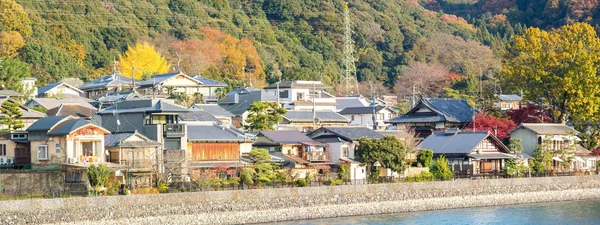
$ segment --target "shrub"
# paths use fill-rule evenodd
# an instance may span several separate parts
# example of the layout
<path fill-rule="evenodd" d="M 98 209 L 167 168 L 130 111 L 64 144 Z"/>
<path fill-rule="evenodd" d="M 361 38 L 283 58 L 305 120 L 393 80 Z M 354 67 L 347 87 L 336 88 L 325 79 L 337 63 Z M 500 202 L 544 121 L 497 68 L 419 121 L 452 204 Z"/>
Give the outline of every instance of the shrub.
<path fill-rule="evenodd" d="M 160 194 L 159 189 L 155 188 L 138 188 L 140 189 L 135 189 L 131 191 L 131 194 L 135 195 L 140 194 Z"/>
<path fill-rule="evenodd" d="M 304 177 L 305 183 L 306 184 L 311 184 L 313 176 L 310 172 L 307 172 L 305 178 Z"/>
<path fill-rule="evenodd" d="M 223 184 L 226 185 L 238 185 L 240 182 L 240 178 L 238 177 L 231 177 L 228 179 L 223 181 Z"/>
<path fill-rule="evenodd" d="M 244 168 L 242 173 L 241 178 L 242 182 L 247 185 L 252 185 L 254 184 L 253 177 L 256 173 L 253 169 L 249 168 Z"/>
<path fill-rule="evenodd" d="M 213 178 L 208 181 L 208 182 L 211 187 L 215 189 L 217 189 L 221 188 L 222 183 L 223 183 L 222 179 L 218 178 Z"/>
<path fill-rule="evenodd" d="M 341 180 L 345 180 L 349 177 L 350 173 L 350 163 L 346 162 L 339 164 L 339 169 L 338 178 Z"/>
<path fill-rule="evenodd" d="M 107 185 L 109 181 L 109 177 L 111 170 L 104 164 L 100 164 L 97 166 L 93 164 L 88 168 L 88 178 L 89 176 L 91 186 L 96 187 L 103 187 Z"/>
<path fill-rule="evenodd" d="M 169 187 L 166 183 L 162 182 L 159 182 L 158 186 L 157 187 L 158 191 L 161 193 L 167 193 L 169 188 Z"/>
<path fill-rule="evenodd" d="M 330 186 L 334 186 L 341 185 L 343 181 L 340 179 L 330 179 L 326 181 L 325 180 L 324 184 Z"/>
<path fill-rule="evenodd" d="M 303 187 L 307 186 L 307 183 L 305 179 L 299 179 L 295 181 L 296 186 L 299 187 Z"/>
<path fill-rule="evenodd" d="M 419 157 L 419 161 L 423 167 L 429 167 L 432 165 L 433 159 L 433 152 L 430 150 L 422 150 L 420 155 Z"/>
<path fill-rule="evenodd" d="M 431 167 L 430 171 L 436 179 L 444 181 L 451 180 L 453 179 L 453 174 L 448 165 L 448 160 L 443 156 L 441 156 L 433 162 L 433 166 Z"/>
<path fill-rule="evenodd" d="M 121 185 L 119 181 L 109 184 L 107 190 L 106 188 L 107 195 L 117 195 L 119 191 Z"/>

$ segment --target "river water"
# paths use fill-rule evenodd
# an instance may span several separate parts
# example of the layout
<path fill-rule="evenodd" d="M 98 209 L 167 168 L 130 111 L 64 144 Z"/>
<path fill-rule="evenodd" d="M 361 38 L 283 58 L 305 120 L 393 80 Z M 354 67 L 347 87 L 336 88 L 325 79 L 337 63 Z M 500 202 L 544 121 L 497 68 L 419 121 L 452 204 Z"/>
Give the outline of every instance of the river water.
<path fill-rule="evenodd" d="M 590 201 L 556 202 L 548 203 L 489 207 L 447 210 L 416 212 L 367 216 L 347 217 L 328 219 L 297 221 L 293 221 L 277 224 L 281 225 L 296 224 L 311 225 L 350 224 L 386 225 L 391 224 L 489 224 L 578 224 L 600 224 L 600 200 Z"/>

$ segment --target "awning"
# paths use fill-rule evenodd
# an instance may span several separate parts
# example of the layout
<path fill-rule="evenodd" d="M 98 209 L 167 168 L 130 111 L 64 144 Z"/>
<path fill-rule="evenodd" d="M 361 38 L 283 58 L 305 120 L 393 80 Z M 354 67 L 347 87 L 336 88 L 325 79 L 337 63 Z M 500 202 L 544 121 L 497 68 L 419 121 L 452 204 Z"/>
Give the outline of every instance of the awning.
<path fill-rule="evenodd" d="M 327 146 L 327 144 L 319 142 L 314 141 L 312 142 L 302 142 L 300 143 L 306 145 L 311 146 Z"/>
<path fill-rule="evenodd" d="M 563 160 L 558 157 L 553 157 L 553 160 L 556 161 L 561 162 L 565 162 Z"/>
<path fill-rule="evenodd" d="M 580 162 L 585 163 L 585 162 L 586 161 L 581 158 L 577 156 L 574 157 L 576 161 Z"/>
<path fill-rule="evenodd" d="M 510 154 L 502 153 L 486 153 L 478 154 L 474 153 L 476 154 L 469 154 L 468 156 L 474 159 L 506 159 L 515 158 L 515 156 Z"/>

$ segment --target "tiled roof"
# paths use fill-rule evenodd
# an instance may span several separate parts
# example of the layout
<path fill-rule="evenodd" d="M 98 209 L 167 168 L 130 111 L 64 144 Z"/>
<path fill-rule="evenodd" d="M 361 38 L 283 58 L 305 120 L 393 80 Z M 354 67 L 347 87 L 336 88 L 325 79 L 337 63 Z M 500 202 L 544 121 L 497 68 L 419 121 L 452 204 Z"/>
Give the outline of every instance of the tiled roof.
<path fill-rule="evenodd" d="M 193 78 L 202 83 L 202 86 L 219 87 L 226 87 L 228 86 L 227 83 L 217 81 L 200 76 L 194 76 Z"/>
<path fill-rule="evenodd" d="M 369 104 L 365 100 L 358 97 L 337 97 L 336 100 L 336 109 L 339 111 L 343 110 L 343 109 L 351 107 L 362 107 L 369 106 Z"/>
<path fill-rule="evenodd" d="M 46 109 L 50 109 L 58 107 L 62 104 L 78 104 L 85 107 L 90 108 L 96 108 L 90 104 L 85 98 L 80 98 L 74 97 L 76 98 L 34 98 L 30 100 L 30 102 L 34 102 Z"/>
<path fill-rule="evenodd" d="M 347 140 L 356 140 L 362 137 L 375 139 L 379 139 L 385 137 L 380 133 L 365 127 L 322 127 L 317 130 L 312 132 L 313 134 L 318 132 L 321 131 L 325 131 L 328 133 L 330 133 L 338 135 L 343 138 Z"/>
<path fill-rule="evenodd" d="M 201 85 L 201 81 L 198 80 L 185 74 L 180 71 L 176 72 L 169 73 L 156 75 L 144 81 L 140 82 L 139 86 L 152 86 L 160 84 L 176 76 L 182 75 L 189 78 L 190 80 L 194 80 L 195 81 L 200 85 Z"/>
<path fill-rule="evenodd" d="M 30 109 L 25 106 L 21 104 L 20 103 L 19 109 L 22 114 L 21 118 L 25 119 L 26 118 L 41 118 L 46 117 L 46 114 L 42 113 L 32 109 Z M 0 108 L 4 102 L 7 101 L 15 102 L 15 103 L 17 102 L 11 99 L 7 96 L 0 96 Z"/>
<path fill-rule="evenodd" d="M 322 83 L 318 81 L 282 81 L 280 82 L 279 83 L 279 88 L 313 88 L 313 83 L 315 88 L 320 90 L 323 89 L 327 89 L 331 88 L 331 87 Z M 277 83 L 274 83 L 264 88 L 265 89 L 276 89 L 277 87 Z"/>
<path fill-rule="evenodd" d="M 104 103 L 109 103 L 127 100 L 132 99 L 139 99 L 146 98 L 134 91 L 129 91 L 127 92 L 114 92 L 110 93 L 105 96 L 99 98 L 98 101 Z"/>
<path fill-rule="evenodd" d="M 209 113 L 204 111 L 189 111 L 189 112 L 178 114 L 180 119 L 184 121 L 206 121 L 219 122 L 219 120 L 215 117 Z"/>
<path fill-rule="evenodd" d="M 188 141 L 197 142 L 207 141 L 210 142 L 219 141 L 242 142 L 246 141 L 245 137 L 237 132 L 227 127 L 223 126 L 214 125 L 210 126 L 192 126 L 188 125 L 187 128 L 188 137 Z"/>
<path fill-rule="evenodd" d="M 524 99 L 520 96 L 516 95 L 498 95 L 498 98 L 503 101 L 521 101 Z"/>
<path fill-rule="evenodd" d="M 297 144 L 303 142 L 312 142 L 313 140 L 308 137 L 300 132 L 295 130 L 285 131 L 280 130 L 278 131 L 261 131 L 260 133 L 272 141 L 276 143 L 285 144 Z"/>
<path fill-rule="evenodd" d="M 345 115 L 358 114 L 372 114 L 373 112 L 373 107 L 366 106 L 364 107 L 350 107 L 346 108 L 339 112 L 339 114 Z M 375 112 L 377 113 L 386 108 L 385 106 L 376 106 L 375 108 Z"/>
<path fill-rule="evenodd" d="M 426 138 L 419 146 L 419 148 L 424 149 L 432 150 L 436 154 L 466 154 L 471 153 L 475 149 L 478 144 L 490 136 L 495 144 L 499 145 L 501 150 L 503 150 L 508 153 L 508 149 L 497 139 L 491 135 L 488 131 L 469 132 L 463 131 L 458 132 L 437 132 L 432 134 Z"/>
<path fill-rule="evenodd" d="M 68 116 L 51 116 L 49 117 L 45 117 L 40 119 L 33 123 L 30 127 L 25 130 L 29 131 L 48 131 L 54 126 L 61 121 L 66 119 L 70 117 Z"/>
<path fill-rule="evenodd" d="M 136 132 L 132 132 L 134 133 L 124 133 L 112 134 L 108 134 L 104 136 L 104 143 L 105 147 L 117 147 L 123 145 L 124 142 L 129 138 L 136 135 L 142 139 L 144 140 L 142 141 L 136 141 L 129 143 L 141 147 L 158 146 L 162 145 L 160 143 L 152 140 Z"/>
<path fill-rule="evenodd" d="M 408 115 L 402 115 L 398 117 L 391 119 L 390 122 L 399 123 L 427 123 L 442 122 L 446 120 L 444 116 L 435 114 L 410 114 Z"/>
<path fill-rule="evenodd" d="M 336 135 L 322 135 L 320 136 L 311 139 L 313 139 L 313 140 L 325 143 L 335 143 L 344 141 L 338 136 Z"/>
<path fill-rule="evenodd" d="M 192 111 L 204 111 L 214 116 L 219 117 L 232 117 L 235 115 L 228 111 L 224 108 L 216 104 L 196 104 L 189 109 Z"/>
<path fill-rule="evenodd" d="M 84 91 L 97 89 L 111 87 L 115 87 L 132 86 L 133 84 L 133 79 L 130 77 L 125 77 L 123 76 L 110 74 L 99 78 L 85 84 L 78 88 L 83 91 Z M 137 79 L 135 82 L 138 83 Z"/>
<path fill-rule="evenodd" d="M 86 107 L 76 104 L 61 104 L 60 106 L 52 109 L 50 109 L 46 112 L 48 116 L 72 116 L 82 118 L 91 118 L 97 111 L 98 110 Z"/>
<path fill-rule="evenodd" d="M 548 123 L 524 123 L 519 125 L 508 133 L 511 133 L 518 129 L 528 129 L 538 134 L 543 135 L 560 135 L 577 134 L 578 132 L 574 129 L 564 124 Z"/>
<path fill-rule="evenodd" d="M 47 134 L 50 136 L 56 136 L 69 134 L 77 129 L 91 124 L 88 120 L 82 119 L 72 119 L 60 123 Z"/>
<path fill-rule="evenodd" d="M 104 110 L 98 112 L 98 114 L 126 113 L 141 113 L 150 112 L 152 113 L 165 112 L 184 113 L 190 111 L 182 106 L 177 105 L 173 103 L 170 103 L 165 100 L 141 99 L 135 99 L 137 100 L 122 101 L 115 105 L 109 107 Z"/>
<path fill-rule="evenodd" d="M 41 88 L 38 88 L 38 93 L 36 94 L 43 94 L 55 88 L 63 85 L 68 87 L 81 93 L 83 92 L 81 90 L 77 88 L 67 84 L 67 83 L 62 82 L 58 82 L 56 83 L 49 84 Z"/>
<path fill-rule="evenodd" d="M 256 101 L 265 101 L 276 102 L 277 98 L 275 95 L 267 93 L 266 91 L 250 87 L 242 88 L 229 92 L 225 98 L 219 100 L 218 104 L 230 112 L 235 115 L 240 115 L 247 111 L 252 103 Z"/>
<path fill-rule="evenodd" d="M 415 122 L 429 122 L 433 120 L 438 120 L 437 118 L 444 118 L 441 121 L 464 123 L 468 123 L 472 121 L 475 111 L 468 103 L 465 99 L 439 98 L 422 98 L 418 104 L 406 114 L 389 120 L 392 123 Z M 422 107 L 430 108 L 434 113 L 417 113 L 416 110 Z M 436 114 L 441 117 L 432 117 Z M 416 117 L 417 116 L 423 116 L 422 118 Z M 439 120 L 434 122 L 440 122 Z M 422 119 L 422 121 L 418 120 Z"/>
<path fill-rule="evenodd" d="M 23 94 L 13 90 L 0 90 L 0 96 L 10 96 L 8 97 L 17 96 L 24 96 Z"/>
<path fill-rule="evenodd" d="M 312 111 L 304 110 L 288 110 L 287 114 L 282 115 L 285 120 L 292 122 L 308 122 L 306 121 L 313 122 L 313 115 Z M 348 118 L 343 116 L 338 113 L 331 111 L 316 111 L 316 117 L 319 122 L 349 122 Z"/>

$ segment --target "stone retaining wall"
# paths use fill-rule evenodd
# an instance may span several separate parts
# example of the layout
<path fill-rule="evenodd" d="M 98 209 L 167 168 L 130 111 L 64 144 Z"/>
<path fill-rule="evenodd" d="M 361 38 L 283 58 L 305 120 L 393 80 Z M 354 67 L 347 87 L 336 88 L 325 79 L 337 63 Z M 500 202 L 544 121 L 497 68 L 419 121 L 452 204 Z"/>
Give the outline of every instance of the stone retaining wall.
<path fill-rule="evenodd" d="M 106 223 L 185 223 L 245 223 L 278 221 L 296 219 L 308 219 L 396 212 L 498 205 L 509 204 L 588 199 L 600 199 L 600 176 L 573 177 L 532 178 L 489 180 L 463 180 L 447 182 L 409 183 L 322 187 L 207 192 L 148 195 L 26 200 L 0 202 L 0 223 L 7 224 L 72 222 L 76 224 L 97 222 Z"/>

